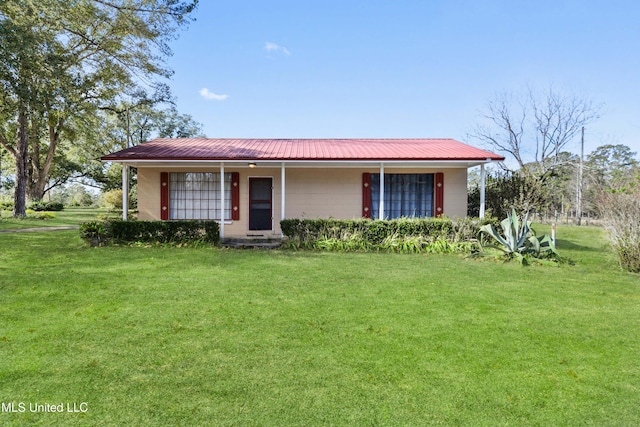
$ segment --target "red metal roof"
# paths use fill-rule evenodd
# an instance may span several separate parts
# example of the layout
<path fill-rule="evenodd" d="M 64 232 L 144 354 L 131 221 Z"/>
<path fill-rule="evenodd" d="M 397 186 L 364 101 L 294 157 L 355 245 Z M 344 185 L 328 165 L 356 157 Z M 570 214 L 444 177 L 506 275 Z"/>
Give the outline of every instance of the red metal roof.
<path fill-rule="evenodd" d="M 233 139 L 187 138 L 185 139 L 157 139 L 120 151 L 104 156 L 101 160 L 112 161 L 160 160 L 256 160 L 308 161 L 392 160 L 396 161 L 403 160 L 413 161 L 432 160 L 459 160 L 464 161 L 475 160 L 484 161 L 488 159 L 502 161 L 504 157 L 491 152 L 476 148 L 452 139 Z"/>

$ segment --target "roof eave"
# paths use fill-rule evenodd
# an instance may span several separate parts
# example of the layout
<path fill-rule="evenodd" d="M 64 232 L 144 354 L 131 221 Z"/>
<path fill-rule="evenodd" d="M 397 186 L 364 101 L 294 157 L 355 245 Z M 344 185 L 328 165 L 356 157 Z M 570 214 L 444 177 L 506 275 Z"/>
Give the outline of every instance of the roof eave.
<path fill-rule="evenodd" d="M 143 159 L 132 159 L 112 158 L 105 156 L 102 160 L 116 162 L 136 167 L 174 167 L 179 166 L 198 167 L 217 166 L 221 164 L 243 166 L 249 167 L 249 163 L 254 163 L 258 166 L 269 167 L 281 166 L 283 164 L 287 167 L 376 167 L 382 165 L 396 167 L 446 167 L 450 168 L 461 167 L 469 168 L 488 163 L 503 161 L 505 158 L 478 158 L 436 159 L 254 159 L 250 158 L 236 159 L 221 158 L 203 159 L 187 159 L 165 158 Z"/>

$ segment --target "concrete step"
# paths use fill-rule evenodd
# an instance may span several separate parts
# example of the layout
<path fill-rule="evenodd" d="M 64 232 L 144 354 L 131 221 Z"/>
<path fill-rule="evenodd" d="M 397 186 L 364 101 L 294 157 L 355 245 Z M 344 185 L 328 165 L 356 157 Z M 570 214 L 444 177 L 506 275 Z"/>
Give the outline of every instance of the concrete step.
<path fill-rule="evenodd" d="M 226 238 L 219 244 L 223 247 L 242 249 L 275 249 L 281 247 L 282 240 L 270 238 L 271 239 L 249 238 Z"/>

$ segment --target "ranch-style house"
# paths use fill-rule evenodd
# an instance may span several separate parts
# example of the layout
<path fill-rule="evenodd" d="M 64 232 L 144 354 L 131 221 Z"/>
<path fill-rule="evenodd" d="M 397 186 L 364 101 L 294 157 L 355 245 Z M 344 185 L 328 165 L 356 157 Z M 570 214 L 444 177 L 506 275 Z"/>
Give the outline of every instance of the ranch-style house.
<path fill-rule="evenodd" d="M 221 238 L 280 237 L 280 220 L 287 218 L 331 218 L 342 219 L 365 218 L 384 219 L 404 217 L 467 216 L 467 169 L 481 165 L 481 179 L 484 184 L 484 167 L 487 163 L 505 160 L 502 156 L 450 139 L 227 139 L 189 138 L 185 139 L 157 139 L 104 156 L 102 160 L 122 163 L 123 167 L 123 218 L 127 217 L 128 167 L 137 167 L 138 197 L 138 218 L 142 220 L 178 220 L 193 219 L 214 220 L 220 223 Z"/>

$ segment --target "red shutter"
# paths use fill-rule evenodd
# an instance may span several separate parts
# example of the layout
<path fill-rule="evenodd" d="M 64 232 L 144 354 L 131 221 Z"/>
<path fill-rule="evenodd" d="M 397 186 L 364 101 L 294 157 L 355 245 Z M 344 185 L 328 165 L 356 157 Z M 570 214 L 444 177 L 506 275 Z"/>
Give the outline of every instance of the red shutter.
<path fill-rule="evenodd" d="M 161 220 L 169 220 L 169 174 L 166 172 L 161 172 L 160 177 L 161 181 L 160 196 L 160 216 Z"/>
<path fill-rule="evenodd" d="M 371 173 L 363 173 L 362 201 L 362 217 L 367 218 L 371 218 Z"/>
<path fill-rule="evenodd" d="M 240 180 L 238 172 L 231 172 L 231 197 L 232 215 L 231 213 L 232 220 L 240 220 Z"/>
<path fill-rule="evenodd" d="M 444 202 L 443 198 L 444 194 L 444 173 L 435 173 L 435 209 L 434 216 L 438 217 L 439 216 L 444 215 Z"/>

